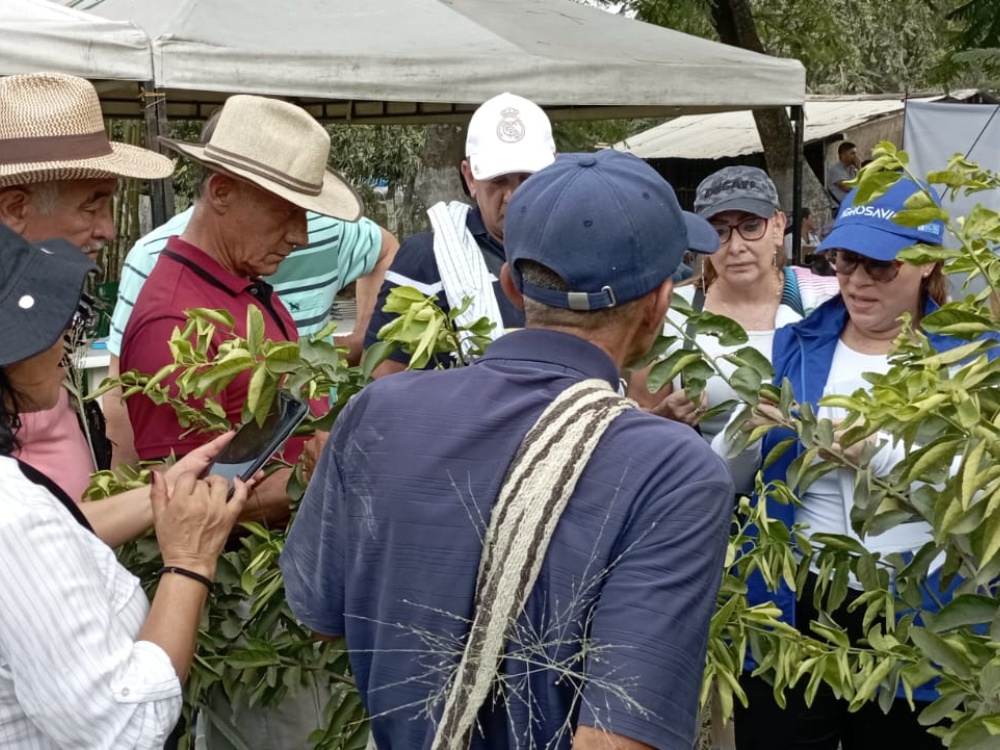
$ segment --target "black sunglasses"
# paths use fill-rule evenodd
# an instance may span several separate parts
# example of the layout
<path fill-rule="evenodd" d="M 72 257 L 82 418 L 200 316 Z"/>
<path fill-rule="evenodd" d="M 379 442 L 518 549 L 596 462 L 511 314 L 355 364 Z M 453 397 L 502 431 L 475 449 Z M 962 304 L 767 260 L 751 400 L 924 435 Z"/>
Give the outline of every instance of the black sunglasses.
<path fill-rule="evenodd" d="M 903 261 L 894 260 L 886 261 L 876 260 L 848 250 L 833 250 L 830 254 L 831 265 L 838 275 L 851 276 L 860 264 L 869 277 L 875 282 L 886 283 L 890 282 L 896 278 Z"/>

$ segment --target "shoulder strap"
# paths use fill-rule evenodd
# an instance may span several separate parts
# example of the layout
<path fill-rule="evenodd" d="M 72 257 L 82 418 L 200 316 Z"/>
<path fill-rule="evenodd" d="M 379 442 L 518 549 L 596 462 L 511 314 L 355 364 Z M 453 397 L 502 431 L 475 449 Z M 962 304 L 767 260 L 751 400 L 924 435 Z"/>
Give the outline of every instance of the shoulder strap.
<path fill-rule="evenodd" d="M 15 458 L 22 473 L 29 481 L 46 489 L 65 507 L 79 524 L 89 531 L 93 533 L 92 527 L 75 502 L 69 497 L 67 493 L 50 478 L 40 471 L 18 459 Z"/>
<path fill-rule="evenodd" d="M 804 317 L 805 313 L 797 277 L 793 268 L 789 266 L 784 266 L 784 284 L 780 304 L 785 305 Z"/>
<path fill-rule="evenodd" d="M 475 593 L 473 622 L 458 669 L 449 687 L 442 715 L 431 750 L 465 750 L 480 709 L 492 690 L 507 639 L 507 633 L 519 617 L 535 583 L 556 526 L 599 440 L 615 418 L 635 404 L 613 392 L 605 381 L 591 379 L 580 382 L 563 392 L 542 414 L 524 438 L 506 474 L 486 532 Z"/>

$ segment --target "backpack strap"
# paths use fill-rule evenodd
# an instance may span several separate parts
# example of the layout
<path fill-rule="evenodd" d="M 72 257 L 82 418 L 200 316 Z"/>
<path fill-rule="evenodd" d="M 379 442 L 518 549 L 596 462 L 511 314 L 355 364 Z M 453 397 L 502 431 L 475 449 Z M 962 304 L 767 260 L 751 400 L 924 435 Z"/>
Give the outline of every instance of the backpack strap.
<path fill-rule="evenodd" d="M 802 300 L 798 280 L 793 268 L 789 266 L 784 266 L 784 282 L 780 304 L 788 307 L 792 309 L 801 316 L 805 316 L 804 306 Z"/>

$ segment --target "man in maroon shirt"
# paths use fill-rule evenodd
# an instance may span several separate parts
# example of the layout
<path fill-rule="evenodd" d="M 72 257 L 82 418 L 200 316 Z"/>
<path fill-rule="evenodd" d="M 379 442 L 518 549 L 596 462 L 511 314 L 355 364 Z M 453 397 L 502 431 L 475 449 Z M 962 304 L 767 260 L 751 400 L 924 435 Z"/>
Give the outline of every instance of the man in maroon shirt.
<path fill-rule="evenodd" d="M 206 145 L 165 140 L 166 145 L 199 162 L 206 170 L 198 191 L 193 216 L 182 236 L 171 238 L 140 293 L 123 338 L 120 369 L 153 373 L 174 361 L 168 343 L 174 329 L 186 324 L 185 310 L 195 307 L 229 310 L 235 320 L 235 335 L 246 336 L 246 310 L 251 305 L 261 308 L 267 338 L 277 341 L 298 339 L 293 318 L 261 276 L 272 275 L 295 246 L 307 244 L 306 210 L 350 221 L 359 219 L 363 206 L 351 187 L 326 167 L 330 145 L 328 133 L 307 113 L 293 104 L 255 96 L 234 96 L 226 102 L 212 137 Z M 187 453 L 208 439 L 204 434 L 184 435 L 172 406 L 155 404 L 146 397 L 136 396 L 127 402 L 137 452 L 143 460 Z M 272 518 L 288 514 L 286 486 L 289 469 L 273 474 L 253 492 L 262 514 Z M 243 374 L 215 396 L 233 424 L 239 424 L 249 385 L 249 375 Z M 295 461 L 302 448 L 302 440 L 288 446 L 286 457 Z M 212 343 L 210 355 L 225 338 L 221 332 Z"/>

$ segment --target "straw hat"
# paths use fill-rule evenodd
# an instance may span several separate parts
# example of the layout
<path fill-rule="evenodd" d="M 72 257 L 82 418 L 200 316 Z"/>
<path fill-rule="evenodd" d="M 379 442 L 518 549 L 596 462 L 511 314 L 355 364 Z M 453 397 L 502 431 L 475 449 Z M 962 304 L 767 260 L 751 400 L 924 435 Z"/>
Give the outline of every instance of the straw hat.
<path fill-rule="evenodd" d="M 363 202 L 345 179 L 327 167 L 330 150 L 330 136 L 305 109 L 281 100 L 249 95 L 235 95 L 225 102 L 211 137 L 206 144 L 161 138 L 164 145 L 212 169 L 241 178 L 306 210 L 348 221 L 356 221 L 363 213 Z"/>
<path fill-rule="evenodd" d="M 125 177 L 156 179 L 169 177 L 174 169 L 170 159 L 143 148 L 109 141 L 104 125 L 99 99 L 93 86 L 85 79 L 63 74 L 41 73 L 0 78 L 0 187 L 60 180 Z"/>

